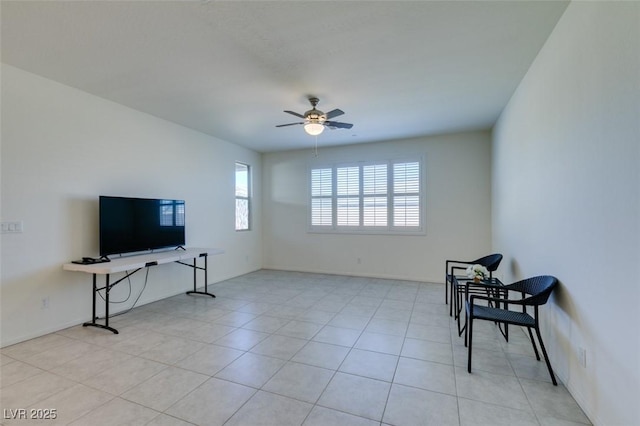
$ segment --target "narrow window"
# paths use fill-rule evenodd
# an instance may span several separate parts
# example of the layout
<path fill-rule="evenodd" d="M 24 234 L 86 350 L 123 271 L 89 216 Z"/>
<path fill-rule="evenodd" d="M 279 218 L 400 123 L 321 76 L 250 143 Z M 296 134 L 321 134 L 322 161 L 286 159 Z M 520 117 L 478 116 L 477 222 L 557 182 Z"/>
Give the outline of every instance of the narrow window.
<path fill-rule="evenodd" d="M 242 163 L 235 163 L 235 196 L 236 200 L 235 215 L 235 228 L 237 231 L 250 229 L 250 214 L 251 204 L 250 200 L 251 188 L 250 166 Z"/>

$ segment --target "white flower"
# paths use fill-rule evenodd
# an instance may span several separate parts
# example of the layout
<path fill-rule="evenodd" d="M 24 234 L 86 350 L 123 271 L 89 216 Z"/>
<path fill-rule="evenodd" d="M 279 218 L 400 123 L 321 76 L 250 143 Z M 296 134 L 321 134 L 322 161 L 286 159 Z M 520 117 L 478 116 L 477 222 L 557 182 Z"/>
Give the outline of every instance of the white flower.
<path fill-rule="evenodd" d="M 479 278 L 483 279 L 489 276 L 489 273 L 487 269 L 483 266 L 478 264 L 475 264 L 470 266 L 466 269 L 466 273 L 469 278 Z"/>

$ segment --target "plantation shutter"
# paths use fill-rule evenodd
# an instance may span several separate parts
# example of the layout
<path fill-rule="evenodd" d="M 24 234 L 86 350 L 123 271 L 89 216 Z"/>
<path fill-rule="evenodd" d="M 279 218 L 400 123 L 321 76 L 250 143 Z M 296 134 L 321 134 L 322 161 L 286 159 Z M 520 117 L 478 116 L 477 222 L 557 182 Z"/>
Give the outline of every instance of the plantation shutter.
<path fill-rule="evenodd" d="M 359 197 L 360 191 L 359 166 L 353 166 L 351 167 L 340 167 L 336 169 L 337 179 L 337 189 L 336 193 L 337 197 L 337 226 L 360 226 L 360 201 Z"/>
<path fill-rule="evenodd" d="M 378 160 L 368 163 L 363 162 L 346 164 L 330 165 L 310 169 L 310 185 L 309 224 L 311 232 L 380 233 L 415 235 L 424 233 L 424 189 L 421 182 L 422 170 L 422 159 L 416 160 Z"/>
<path fill-rule="evenodd" d="M 332 178 L 332 168 L 323 168 L 321 169 L 313 169 L 311 175 L 311 192 L 312 196 L 311 205 L 311 222 L 312 226 L 332 226 L 332 220 L 333 214 L 332 189 L 333 185 Z"/>
<path fill-rule="evenodd" d="M 397 227 L 420 227 L 420 162 L 408 162 L 406 163 L 393 163 L 393 225 Z"/>
<path fill-rule="evenodd" d="M 387 164 L 377 164 L 371 165 L 363 166 L 362 172 L 363 190 L 363 226 L 387 226 L 388 218 L 388 193 L 387 195 L 388 181 Z"/>

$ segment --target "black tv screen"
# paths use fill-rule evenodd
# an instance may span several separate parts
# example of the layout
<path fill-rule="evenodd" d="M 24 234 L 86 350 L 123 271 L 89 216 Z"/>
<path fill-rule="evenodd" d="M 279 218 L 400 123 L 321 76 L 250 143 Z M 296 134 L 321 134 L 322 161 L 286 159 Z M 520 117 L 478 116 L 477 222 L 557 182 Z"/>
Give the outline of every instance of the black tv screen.
<path fill-rule="evenodd" d="M 145 251 L 162 248 L 181 246 L 185 245 L 185 200 L 131 198 L 125 197 L 99 196 L 99 228 L 100 256 Z"/>

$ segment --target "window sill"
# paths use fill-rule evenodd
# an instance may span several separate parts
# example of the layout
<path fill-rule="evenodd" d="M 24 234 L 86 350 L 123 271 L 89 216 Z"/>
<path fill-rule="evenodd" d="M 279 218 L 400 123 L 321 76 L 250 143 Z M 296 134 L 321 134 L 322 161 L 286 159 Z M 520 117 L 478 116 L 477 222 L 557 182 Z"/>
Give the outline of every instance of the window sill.
<path fill-rule="evenodd" d="M 307 233 L 314 234 L 332 234 L 337 235 L 341 234 L 356 235 L 377 235 L 400 236 L 426 236 L 426 230 L 422 228 L 409 230 L 395 229 L 382 229 L 368 228 L 364 229 L 352 228 L 345 228 L 337 229 L 328 227 L 324 229 L 316 227 L 307 228 Z"/>

